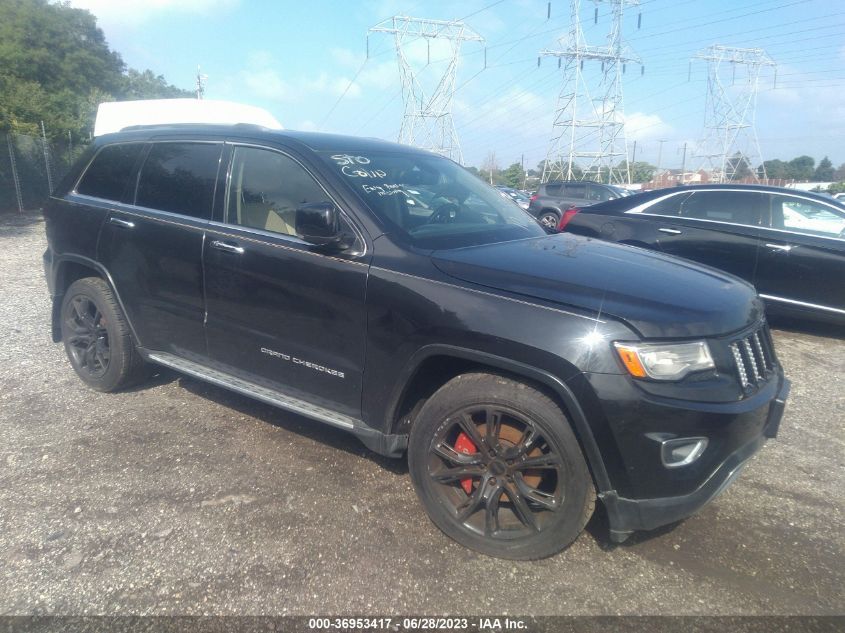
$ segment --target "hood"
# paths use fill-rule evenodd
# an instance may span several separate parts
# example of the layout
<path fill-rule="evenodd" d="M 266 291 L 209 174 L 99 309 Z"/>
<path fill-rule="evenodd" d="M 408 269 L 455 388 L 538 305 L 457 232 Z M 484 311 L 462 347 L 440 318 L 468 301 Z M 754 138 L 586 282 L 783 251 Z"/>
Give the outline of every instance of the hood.
<path fill-rule="evenodd" d="M 551 236 L 451 250 L 432 252 L 433 263 L 445 274 L 464 281 L 624 320 L 646 338 L 715 336 L 739 330 L 763 317 L 763 307 L 753 287 L 732 275 L 677 258 L 646 250 L 564 233 Z"/>

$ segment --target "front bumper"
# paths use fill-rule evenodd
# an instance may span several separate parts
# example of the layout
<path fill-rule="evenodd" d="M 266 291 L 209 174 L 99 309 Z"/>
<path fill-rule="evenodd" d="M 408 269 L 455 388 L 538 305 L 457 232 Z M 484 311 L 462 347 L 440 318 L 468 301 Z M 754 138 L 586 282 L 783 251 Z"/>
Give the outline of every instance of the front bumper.
<path fill-rule="evenodd" d="M 737 477 L 748 460 L 760 449 L 767 439 L 776 437 L 785 408 L 785 403 L 790 391 L 790 381 L 781 375 L 776 396 L 769 403 L 765 423 L 758 434 L 728 455 L 704 482 L 693 491 L 683 495 L 640 499 L 620 497 L 613 491 L 600 495 L 608 513 L 612 539 L 617 542 L 624 541 L 634 530 L 648 530 L 680 520 L 693 514 L 720 494 Z"/>

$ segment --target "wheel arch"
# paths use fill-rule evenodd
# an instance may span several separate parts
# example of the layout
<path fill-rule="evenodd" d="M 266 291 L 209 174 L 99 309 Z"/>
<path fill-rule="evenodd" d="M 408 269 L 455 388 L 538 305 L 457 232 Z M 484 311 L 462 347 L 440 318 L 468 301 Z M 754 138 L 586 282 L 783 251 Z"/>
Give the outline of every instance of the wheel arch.
<path fill-rule="evenodd" d="M 388 412 L 390 433 L 407 434 L 413 421 L 413 417 L 425 401 L 441 386 L 458 375 L 472 371 L 485 371 L 525 382 L 547 394 L 560 406 L 570 421 L 599 492 L 609 491 L 613 489 L 603 458 L 585 414 L 575 395 L 565 382 L 550 372 L 523 363 L 484 352 L 448 345 L 435 344 L 424 347 L 414 354 L 400 377 L 398 393 L 392 399 Z"/>
<path fill-rule="evenodd" d="M 65 294 L 70 285 L 79 279 L 92 276 L 101 278 L 106 282 L 116 299 L 130 330 L 134 344 L 140 345 L 136 332 L 129 317 L 111 276 L 106 268 L 98 262 L 83 256 L 68 254 L 58 259 L 55 264 L 54 290 L 51 319 L 51 334 L 53 342 L 57 343 L 61 341 L 61 326 L 60 322 L 62 301 Z"/>

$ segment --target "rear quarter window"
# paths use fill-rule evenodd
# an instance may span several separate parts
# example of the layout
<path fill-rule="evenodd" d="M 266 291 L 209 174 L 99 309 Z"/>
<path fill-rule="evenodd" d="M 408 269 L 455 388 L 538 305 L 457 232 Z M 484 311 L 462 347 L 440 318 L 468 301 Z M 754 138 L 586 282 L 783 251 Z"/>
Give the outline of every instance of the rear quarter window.
<path fill-rule="evenodd" d="M 143 143 L 126 143 L 106 146 L 98 152 L 82 177 L 76 189 L 76 193 L 114 201 L 121 201 L 126 190 L 143 147 Z"/>
<path fill-rule="evenodd" d="M 222 145 L 218 143 L 196 143 L 162 142 L 153 145 L 145 161 L 140 174 L 136 202 L 137 206 L 176 213 L 202 219 L 210 219 L 212 211 L 213 197 Z"/>
<path fill-rule="evenodd" d="M 688 192 L 670 196 L 654 203 L 645 208 L 643 212 L 650 214 L 673 217 L 679 216 L 683 203 L 692 195 Z"/>

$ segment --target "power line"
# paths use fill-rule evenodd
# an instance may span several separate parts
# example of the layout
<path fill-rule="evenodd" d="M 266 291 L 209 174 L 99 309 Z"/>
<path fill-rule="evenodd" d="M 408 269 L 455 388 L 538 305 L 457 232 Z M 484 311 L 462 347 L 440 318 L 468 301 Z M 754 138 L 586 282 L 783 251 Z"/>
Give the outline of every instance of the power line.
<path fill-rule="evenodd" d="M 324 117 L 320 124 L 321 129 L 323 127 L 331 115 L 346 95 L 361 73 L 367 63 L 368 59 L 365 59 L 360 67 L 341 94 Z"/>

